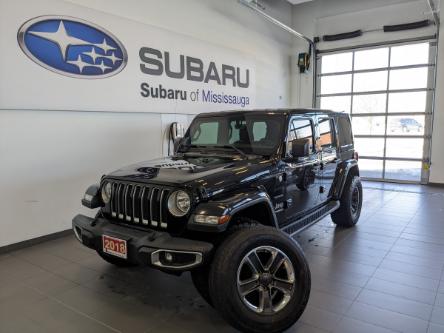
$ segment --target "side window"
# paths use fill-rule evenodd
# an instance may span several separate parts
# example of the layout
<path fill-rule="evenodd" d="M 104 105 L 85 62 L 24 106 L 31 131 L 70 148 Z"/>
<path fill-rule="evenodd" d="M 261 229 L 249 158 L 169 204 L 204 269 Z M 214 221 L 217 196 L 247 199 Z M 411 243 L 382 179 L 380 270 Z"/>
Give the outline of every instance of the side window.
<path fill-rule="evenodd" d="M 320 118 L 319 121 L 319 134 L 320 136 L 317 142 L 317 144 L 318 148 L 334 148 L 335 146 L 334 140 L 333 127 L 332 120 L 329 118 Z"/>
<path fill-rule="evenodd" d="M 204 122 L 200 123 L 198 127 L 192 135 L 191 144 L 204 145 L 216 145 L 218 142 L 219 122 Z"/>
<path fill-rule="evenodd" d="M 340 147 L 342 148 L 350 145 L 353 144 L 353 139 L 350 121 L 349 118 L 345 117 L 338 117 L 337 119 L 338 131 L 338 139 Z"/>
<path fill-rule="evenodd" d="M 291 120 L 289 130 L 288 136 L 288 140 L 289 142 L 297 139 L 306 139 L 308 140 L 311 147 L 313 148 L 313 128 L 312 123 L 309 119 L 299 118 L 295 118 Z"/>

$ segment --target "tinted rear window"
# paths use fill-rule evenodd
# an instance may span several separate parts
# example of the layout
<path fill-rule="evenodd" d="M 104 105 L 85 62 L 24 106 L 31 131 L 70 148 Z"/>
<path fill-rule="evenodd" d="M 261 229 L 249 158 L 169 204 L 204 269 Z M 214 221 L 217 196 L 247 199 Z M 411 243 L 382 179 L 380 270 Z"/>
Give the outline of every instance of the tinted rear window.
<path fill-rule="evenodd" d="M 338 133 L 339 146 L 342 147 L 347 146 L 351 144 L 353 144 L 353 139 L 350 121 L 348 117 L 338 117 L 337 119 Z"/>

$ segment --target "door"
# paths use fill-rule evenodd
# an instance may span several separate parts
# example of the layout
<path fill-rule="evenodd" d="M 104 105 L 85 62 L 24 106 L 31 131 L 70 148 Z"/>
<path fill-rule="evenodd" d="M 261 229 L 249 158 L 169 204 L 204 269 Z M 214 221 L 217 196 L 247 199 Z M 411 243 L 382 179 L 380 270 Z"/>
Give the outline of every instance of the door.
<path fill-rule="evenodd" d="M 325 116 L 320 116 L 318 119 L 318 134 L 316 143 L 317 149 L 321 156 L 321 176 L 319 192 L 320 192 L 320 203 L 325 202 L 328 198 L 334 180 L 338 161 L 337 154 L 337 150 L 334 120 L 332 118 Z"/>
<path fill-rule="evenodd" d="M 342 52 L 323 50 L 318 58 L 318 81 L 317 102 L 321 108 L 350 113 L 352 120 L 356 151 L 360 154 L 359 165 L 361 177 L 368 179 L 402 182 L 427 183 L 429 174 L 435 81 L 437 43 L 435 39 L 427 41 L 421 41 L 365 48 L 361 47 Z"/>
<path fill-rule="evenodd" d="M 309 210 L 317 205 L 319 201 L 319 186 L 316 184 L 320 170 L 320 160 L 314 146 L 314 124 L 311 118 L 297 116 L 291 119 L 288 131 L 286 155 L 290 158 L 291 146 L 292 140 L 307 140 L 310 146 L 310 152 L 308 157 L 300 159 L 291 163 L 286 163 L 286 218 L 287 222 L 292 221 L 305 211 Z"/>

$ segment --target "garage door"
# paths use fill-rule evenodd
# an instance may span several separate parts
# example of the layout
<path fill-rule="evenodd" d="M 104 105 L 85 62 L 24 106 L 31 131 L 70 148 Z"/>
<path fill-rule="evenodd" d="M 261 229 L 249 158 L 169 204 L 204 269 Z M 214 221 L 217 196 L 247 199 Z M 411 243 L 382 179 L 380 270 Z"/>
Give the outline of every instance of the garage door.
<path fill-rule="evenodd" d="M 424 183 L 428 182 L 428 173 L 432 116 L 432 104 L 433 100 L 436 45 L 435 41 L 423 41 L 421 42 L 354 49 L 337 52 L 324 52 L 318 57 L 317 102 L 321 108 L 350 113 L 352 118 L 356 147 L 360 155 L 360 170 L 363 178 L 390 181 Z"/>

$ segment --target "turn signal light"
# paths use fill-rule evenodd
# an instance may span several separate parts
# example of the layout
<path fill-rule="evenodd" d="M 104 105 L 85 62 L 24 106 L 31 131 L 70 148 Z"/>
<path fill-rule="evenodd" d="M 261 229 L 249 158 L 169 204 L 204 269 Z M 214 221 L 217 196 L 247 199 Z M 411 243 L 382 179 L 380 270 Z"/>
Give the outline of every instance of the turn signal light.
<path fill-rule="evenodd" d="M 195 223 L 204 224 L 216 225 L 223 224 L 227 223 L 229 221 L 230 217 L 229 215 L 216 216 L 204 215 L 195 215 L 194 219 Z"/>

